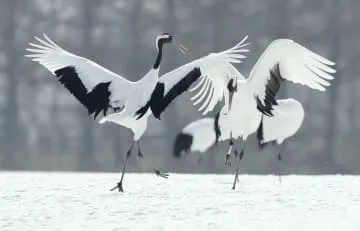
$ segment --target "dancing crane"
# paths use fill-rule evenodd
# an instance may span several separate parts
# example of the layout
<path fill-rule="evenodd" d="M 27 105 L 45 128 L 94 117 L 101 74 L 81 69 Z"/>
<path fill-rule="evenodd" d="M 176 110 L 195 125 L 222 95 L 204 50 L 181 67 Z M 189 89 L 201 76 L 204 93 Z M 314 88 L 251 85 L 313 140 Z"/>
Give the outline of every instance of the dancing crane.
<path fill-rule="evenodd" d="M 143 157 L 139 141 L 146 129 L 148 119 L 151 114 L 160 120 L 160 115 L 173 100 L 187 90 L 195 81 L 199 80 L 200 85 L 204 85 L 214 93 L 206 97 L 207 103 L 201 106 L 206 110 L 212 110 L 216 104 L 224 98 L 225 89 L 222 85 L 226 84 L 235 69 L 232 63 L 241 63 L 241 59 L 246 58 L 242 53 L 247 52 L 245 38 L 239 43 L 230 49 L 217 53 L 213 53 L 179 67 L 159 77 L 159 71 L 164 43 L 173 43 L 173 37 L 168 33 L 161 33 L 156 40 L 157 55 L 153 66 L 140 80 L 133 82 L 111 71 L 88 59 L 78 56 L 63 49 L 44 34 L 42 39 L 35 37 L 38 43 L 28 43 L 31 47 L 26 50 L 32 53 L 25 56 L 42 65 L 54 74 L 62 85 L 83 105 L 87 108 L 89 115 L 93 114 L 95 119 L 101 112 L 103 116 L 98 123 L 111 122 L 129 128 L 134 134 L 133 141 L 127 151 L 120 181 L 111 190 L 117 189 L 123 193 L 123 181 L 128 159 L 135 143 L 138 147 L 138 156 Z M 185 50 L 185 46 L 177 45 L 181 52 Z M 155 171 L 159 176 L 168 177 L 157 170 Z"/>
<path fill-rule="evenodd" d="M 243 146 L 239 156 L 233 188 L 235 190 L 235 183 L 237 179 L 240 161 L 244 154 L 244 146 L 249 135 L 258 131 L 258 138 L 261 145 L 273 140 L 282 143 L 284 139 L 294 134 L 298 129 L 302 122 L 304 114 L 303 109 L 300 103 L 292 99 L 282 100 L 277 100 L 276 95 L 285 80 L 301 84 L 316 90 L 325 91 L 326 87 L 331 84 L 327 81 L 333 79 L 332 74 L 336 72 L 332 67 L 335 63 L 315 53 L 295 42 L 289 39 L 279 39 L 272 42 L 265 50 L 252 69 L 247 80 L 238 72 L 234 78 L 229 80 L 227 86 L 230 96 L 230 101 L 229 109 L 231 106 L 231 98 L 235 105 L 229 110 L 223 107 L 214 121 L 214 129 L 216 140 L 220 137 L 222 139 L 230 139 L 229 146 L 229 150 L 227 154 L 225 163 L 229 164 L 230 154 L 232 151 L 233 139 L 242 138 L 243 142 Z M 194 105 L 199 103 L 203 100 L 196 94 L 191 100 L 195 100 Z M 281 150 L 278 155 L 279 161 L 281 158 Z M 283 126 L 289 125 L 288 129 Z M 237 149 L 234 154 L 238 154 Z"/>

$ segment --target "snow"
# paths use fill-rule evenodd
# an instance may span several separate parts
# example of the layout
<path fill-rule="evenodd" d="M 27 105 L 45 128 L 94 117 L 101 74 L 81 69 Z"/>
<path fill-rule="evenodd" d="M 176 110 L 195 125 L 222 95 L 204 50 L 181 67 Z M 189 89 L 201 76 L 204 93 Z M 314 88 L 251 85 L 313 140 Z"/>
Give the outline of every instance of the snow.
<path fill-rule="evenodd" d="M 236 230 L 348 230 L 360 230 L 360 176 L 284 176 L 281 183 L 276 176 L 258 176 L 240 175 L 240 181 L 236 190 L 231 190 L 233 175 L 207 175 L 171 174 L 169 179 L 163 179 L 151 174 L 125 174 L 124 194 L 109 191 L 119 179 L 120 174 L 86 173 L 0 172 L 0 230 L 122 230 Z"/>

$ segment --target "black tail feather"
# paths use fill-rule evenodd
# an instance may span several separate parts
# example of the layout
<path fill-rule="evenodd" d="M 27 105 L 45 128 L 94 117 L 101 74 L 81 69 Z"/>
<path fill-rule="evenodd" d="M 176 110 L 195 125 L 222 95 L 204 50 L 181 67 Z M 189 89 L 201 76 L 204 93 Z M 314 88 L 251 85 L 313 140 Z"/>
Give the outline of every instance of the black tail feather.
<path fill-rule="evenodd" d="M 173 156 L 177 158 L 180 158 L 183 151 L 186 153 L 187 153 L 190 151 L 193 140 L 193 136 L 189 134 L 184 133 L 180 132 L 176 137 L 173 148 Z"/>
<path fill-rule="evenodd" d="M 271 144 L 272 145 L 276 144 L 276 143 L 275 139 L 274 141 L 270 141 L 265 143 L 262 141 L 264 141 L 263 124 L 263 116 L 262 116 L 260 124 L 257 130 L 256 136 L 257 136 L 258 145 L 260 149 L 264 149 L 267 145 Z"/>

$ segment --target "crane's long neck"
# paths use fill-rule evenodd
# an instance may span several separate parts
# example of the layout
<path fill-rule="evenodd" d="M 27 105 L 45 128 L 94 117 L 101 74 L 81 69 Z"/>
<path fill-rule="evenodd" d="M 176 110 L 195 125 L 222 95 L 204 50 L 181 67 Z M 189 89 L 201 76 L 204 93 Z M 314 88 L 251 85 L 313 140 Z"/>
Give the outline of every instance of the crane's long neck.
<path fill-rule="evenodd" d="M 155 69 L 159 69 L 160 64 L 162 56 L 163 42 L 160 41 L 162 40 L 159 40 L 157 45 L 158 51 L 158 52 L 153 68 Z"/>

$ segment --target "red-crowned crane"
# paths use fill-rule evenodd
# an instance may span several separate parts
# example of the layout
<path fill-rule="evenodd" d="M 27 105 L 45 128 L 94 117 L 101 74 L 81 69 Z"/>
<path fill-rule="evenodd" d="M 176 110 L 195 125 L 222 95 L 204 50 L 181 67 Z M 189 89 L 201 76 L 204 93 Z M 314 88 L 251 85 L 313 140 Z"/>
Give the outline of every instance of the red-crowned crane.
<path fill-rule="evenodd" d="M 316 90 L 325 91 L 326 87 L 331 84 L 327 81 L 333 79 L 332 74 L 336 72 L 332 67 L 335 63 L 315 53 L 295 42 L 289 39 L 279 39 L 272 42 L 265 50 L 252 69 L 247 80 L 238 72 L 233 79 L 230 79 L 226 88 L 230 95 L 229 99 L 230 104 L 224 106 L 219 113 L 214 121 L 213 131 L 207 135 L 203 135 L 213 140 L 215 132 L 215 139 L 230 139 L 228 152 L 225 163 L 230 163 L 230 154 L 232 151 L 233 139 L 242 138 L 243 142 L 242 152 L 235 152 L 239 158 L 236 170 L 236 174 L 233 186 L 234 190 L 236 181 L 238 176 L 239 164 L 244 154 L 244 146 L 249 135 L 258 131 L 258 138 L 261 145 L 271 141 L 282 143 L 284 139 L 292 135 L 297 131 L 301 124 L 304 116 L 304 112 L 301 104 L 293 99 L 277 100 L 276 95 L 280 87 L 285 80 L 301 84 Z M 186 150 L 201 146 L 202 145 L 196 143 L 192 144 L 190 140 L 197 141 L 191 134 L 187 134 L 184 129 L 185 136 L 181 139 L 187 139 L 187 143 L 183 143 L 191 146 L 181 148 Z M 199 103 L 203 100 L 196 94 L 191 100 L 195 100 L 194 105 Z M 194 127 L 192 123 L 193 134 L 196 134 Z M 281 158 L 281 150 L 278 156 L 279 161 Z M 175 153 L 179 153 L 180 145 Z M 206 150 L 203 146 L 201 150 Z M 231 100 L 233 105 L 231 108 Z M 203 131 L 207 129 L 201 128 Z M 180 140 L 179 136 L 176 140 Z"/>
<path fill-rule="evenodd" d="M 239 43 L 230 49 L 217 53 L 212 53 L 177 68 L 159 77 L 159 69 L 162 58 L 163 44 L 173 43 L 173 37 L 168 33 L 161 33 L 156 40 L 157 55 L 153 66 L 140 80 L 133 82 L 109 70 L 90 60 L 71 53 L 63 49 L 44 34 L 43 40 L 35 36 L 38 43 L 28 43 L 32 47 L 27 49 L 31 54 L 26 55 L 42 65 L 53 73 L 64 87 L 68 89 L 75 97 L 82 104 L 88 109 L 89 114 L 94 114 L 95 119 L 101 112 L 105 116 L 100 119 L 99 123 L 112 122 L 130 129 L 134 135 L 133 141 L 128 149 L 120 180 L 112 190 L 117 189 L 123 193 L 122 183 L 128 160 L 134 145 L 138 145 L 138 155 L 142 157 L 139 141 L 146 129 L 149 116 L 153 115 L 160 120 L 160 115 L 173 100 L 184 92 L 196 81 L 206 89 L 212 91 L 211 95 L 206 96 L 206 102 L 201 106 L 206 110 L 212 110 L 216 103 L 227 97 L 223 87 L 232 75 L 235 69 L 232 63 L 241 63 L 241 59 L 245 58 L 243 53 L 249 51 L 244 49 L 246 37 Z M 157 170 L 157 174 L 164 177 L 168 177 Z M 184 46 L 179 46 L 180 50 L 184 50 Z M 199 94 L 204 95 L 204 91 Z"/>

